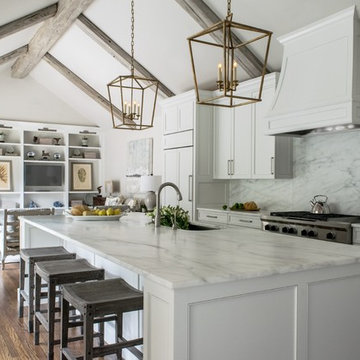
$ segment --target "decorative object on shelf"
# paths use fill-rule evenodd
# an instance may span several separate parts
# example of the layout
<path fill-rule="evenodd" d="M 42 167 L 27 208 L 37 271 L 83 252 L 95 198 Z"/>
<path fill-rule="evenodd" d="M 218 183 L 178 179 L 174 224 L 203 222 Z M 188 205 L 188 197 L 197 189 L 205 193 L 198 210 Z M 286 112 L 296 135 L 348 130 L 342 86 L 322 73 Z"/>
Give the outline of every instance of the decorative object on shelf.
<path fill-rule="evenodd" d="M 148 211 L 152 211 L 155 208 L 156 204 L 156 197 L 155 193 L 158 189 L 161 183 L 161 176 L 155 176 L 143 175 L 140 179 L 140 191 L 146 193 L 144 199 L 144 203 Z"/>
<path fill-rule="evenodd" d="M 82 158 L 82 155 L 80 150 L 78 149 L 74 149 L 72 155 L 73 158 Z"/>
<path fill-rule="evenodd" d="M 33 136 L 33 142 L 34 144 L 38 144 L 39 142 L 39 137 L 37 136 Z"/>
<path fill-rule="evenodd" d="M 54 145 L 60 145 L 61 137 L 54 137 L 53 140 Z"/>
<path fill-rule="evenodd" d="M 134 0 L 131 0 L 131 75 L 121 75 L 112 81 L 107 85 L 110 104 L 113 128 L 118 129 L 141 130 L 153 127 L 153 123 L 159 83 L 154 79 L 136 76 L 134 69 Z M 114 99 L 119 99 L 120 103 L 119 107 L 115 107 Z"/>
<path fill-rule="evenodd" d="M 83 200 L 70 200 L 70 206 L 73 207 L 81 205 L 83 205 L 84 201 L 83 203 Z"/>
<path fill-rule="evenodd" d="M 36 156 L 35 152 L 31 151 L 28 151 L 26 154 L 28 160 L 34 160 L 35 158 L 35 154 Z"/>
<path fill-rule="evenodd" d="M 11 191 L 12 189 L 12 165 L 11 161 L 0 161 L 0 191 Z"/>
<path fill-rule="evenodd" d="M 53 206 L 57 208 L 61 208 L 65 206 L 64 205 L 63 203 L 59 201 L 55 201 L 53 204 Z"/>
<path fill-rule="evenodd" d="M 84 151 L 84 158 L 91 159 L 95 159 L 97 158 L 97 154 L 96 151 Z"/>
<path fill-rule="evenodd" d="M 30 199 L 29 208 L 39 208 L 39 206 L 35 201 L 31 200 Z"/>
<path fill-rule="evenodd" d="M 231 11 L 231 0 L 228 0 L 227 15 L 225 19 L 198 33 L 188 38 L 194 80 L 197 99 L 197 103 L 207 105 L 229 107 L 241 106 L 261 101 L 262 91 L 269 51 L 272 32 L 239 23 L 233 22 L 233 14 Z M 257 52 L 263 53 L 263 62 L 258 63 L 261 68 L 261 79 L 257 95 L 249 97 L 236 93 L 237 87 L 239 83 L 238 70 L 237 72 L 238 65 L 237 61 L 242 62 L 241 56 L 236 56 L 236 51 L 249 51 L 247 46 L 256 42 Z M 213 58 L 214 66 L 219 59 L 223 58 L 217 66 L 217 80 L 214 87 L 219 91 L 215 96 L 201 98 L 198 86 L 208 79 L 201 78 L 200 74 L 203 68 L 194 53 L 202 54 L 205 52 L 212 55 L 207 57 L 208 62 Z M 246 41 L 242 42 L 237 36 L 237 34 Z"/>
<path fill-rule="evenodd" d="M 39 140 L 39 144 L 46 145 L 53 145 L 53 138 L 41 138 L 40 136 Z"/>
<path fill-rule="evenodd" d="M 14 147 L 10 146 L 8 146 L 7 148 L 6 146 L 6 151 L 5 155 L 8 156 L 17 156 L 17 152 L 16 154 L 15 151 Z"/>
<path fill-rule="evenodd" d="M 111 195 L 114 191 L 114 181 L 110 180 L 106 181 L 105 182 L 105 193 L 107 196 L 111 196 Z"/>
<path fill-rule="evenodd" d="M 5 133 L 1 132 L 0 133 L 0 141 L 1 143 L 5 142 Z"/>
<path fill-rule="evenodd" d="M 81 146 L 86 147 L 88 146 L 88 137 L 84 136 L 81 138 Z"/>
<path fill-rule="evenodd" d="M 54 153 L 53 155 L 53 159 L 56 160 L 61 160 L 62 156 L 61 157 L 61 153 Z"/>
<path fill-rule="evenodd" d="M 85 190 L 86 191 L 91 191 L 92 189 L 92 163 L 72 163 L 72 190 L 77 191 Z"/>
<path fill-rule="evenodd" d="M 124 204 L 124 203 L 126 199 L 123 195 L 118 195 L 120 196 L 110 197 L 106 197 L 105 206 L 118 206 Z"/>
<path fill-rule="evenodd" d="M 45 151 L 46 150 L 42 150 L 41 160 L 49 160 L 50 158 L 50 153 Z"/>
<path fill-rule="evenodd" d="M 131 211 L 140 211 L 141 207 L 141 204 L 139 200 L 134 198 L 130 198 L 125 201 L 125 205 L 128 205 Z"/>

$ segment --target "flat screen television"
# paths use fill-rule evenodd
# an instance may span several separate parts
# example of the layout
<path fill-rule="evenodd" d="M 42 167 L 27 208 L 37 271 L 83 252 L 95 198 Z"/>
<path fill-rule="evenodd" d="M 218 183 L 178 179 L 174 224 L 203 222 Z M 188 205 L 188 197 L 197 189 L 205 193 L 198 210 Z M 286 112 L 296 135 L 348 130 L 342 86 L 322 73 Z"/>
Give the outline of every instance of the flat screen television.
<path fill-rule="evenodd" d="M 25 191 L 62 191 L 64 183 L 64 164 L 45 164 L 25 163 L 24 180 L 24 185 Z"/>

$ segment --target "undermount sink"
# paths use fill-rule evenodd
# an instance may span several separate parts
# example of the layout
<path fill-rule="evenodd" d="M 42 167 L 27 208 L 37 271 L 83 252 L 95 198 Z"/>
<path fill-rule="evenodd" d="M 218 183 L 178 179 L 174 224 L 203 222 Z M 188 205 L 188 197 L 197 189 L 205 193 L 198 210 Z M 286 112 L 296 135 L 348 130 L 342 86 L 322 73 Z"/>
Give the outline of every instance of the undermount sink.
<path fill-rule="evenodd" d="M 189 228 L 186 230 L 196 231 L 213 230 L 219 230 L 220 228 L 221 227 L 212 226 L 198 225 L 200 224 L 189 223 Z"/>

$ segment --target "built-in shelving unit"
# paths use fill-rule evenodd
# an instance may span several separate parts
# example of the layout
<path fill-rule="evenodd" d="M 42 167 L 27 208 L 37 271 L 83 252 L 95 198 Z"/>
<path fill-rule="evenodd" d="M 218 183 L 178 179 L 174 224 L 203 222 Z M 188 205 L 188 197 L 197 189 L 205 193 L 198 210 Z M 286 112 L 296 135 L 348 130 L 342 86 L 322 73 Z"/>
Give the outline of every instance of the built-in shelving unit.
<path fill-rule="evenodd" d="M 48 124 L 0 120 L 0 134 L 3 134 L 4 142 L 0 142 L 0 161 L 7 161 L 11 163 L 11 191 L 0 191 L 0 208 L 28 207 L 31 201 L 42 207 L 48 207 L 53 206 L 54 202 L 60 202 L 67 208 L 72 200 L 82 200 L 87 203 L 91 203 L 93 195 L 97 193 L 96 187 L 104 184 L 102 160 L 102 136 L 98 128 L 57 124 Z M 58 164 L 63 167 L 63 177 L 61 189 L 52 191 L 42 191 L 38 189 L 32 191 L 24 184 L 25 164 Z M 72 188 L 72 166 L 77 163 L 91 164 L 92 170 L 92 189 L 88 191 L 77 191 Z M 72 157 L 75 151 L 76 157 Z"/>

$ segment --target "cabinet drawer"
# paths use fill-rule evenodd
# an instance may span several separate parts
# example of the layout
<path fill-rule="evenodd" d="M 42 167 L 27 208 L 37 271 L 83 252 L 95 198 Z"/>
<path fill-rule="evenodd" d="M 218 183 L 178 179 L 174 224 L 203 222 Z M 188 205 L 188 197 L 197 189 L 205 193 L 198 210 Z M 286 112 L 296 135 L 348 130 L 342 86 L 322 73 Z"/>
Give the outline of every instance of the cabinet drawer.
<path fill-rule="evenodd" d="M 190 131 L 186 131 L 167 135 L 164 136 L 164 149 L 168 149 L 180 147 L 192 146 L 193 144 L 193 132 L 191 129 Z"/>
<path fill-rule="evenodd" d="M 228 224 L 230 225 L 234 225 L 248 227 L 254 228 L 261 229 L 261 223 L 260 216 L 237 214 L 229 214 L 228 217 Z"/>
<path fill-rule="evenodd" d="M 226 224 L 227 222 L 227 215 L 228 214 L 215 211 L 207 211 L 199 210 L 198 219 L 201 221 L 212 222 L 217 223 L 221 223 Z"/>

